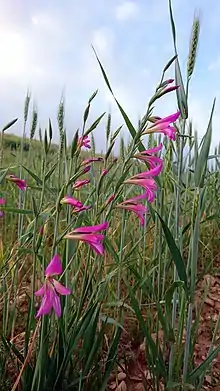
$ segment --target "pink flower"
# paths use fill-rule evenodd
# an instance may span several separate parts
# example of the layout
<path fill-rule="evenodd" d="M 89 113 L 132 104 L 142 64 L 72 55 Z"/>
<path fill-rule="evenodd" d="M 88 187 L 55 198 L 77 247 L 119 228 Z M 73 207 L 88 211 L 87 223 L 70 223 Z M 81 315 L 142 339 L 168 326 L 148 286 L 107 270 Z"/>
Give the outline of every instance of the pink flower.
<path fill-rule="evenodd" d="M 82 174 L 84 174 L 90 171 L 91 166 L 86 166 L 83 170 Z"/>
<path fill-rule="evenodd" d="M 145 195 L 146 199 L 150 202 L 153 202 L 155 198 L 155 194 L 157 189 L 157 186 L 153 178 L 135 178 L 133 177 L 128 179 L 123 183 L 140 186 L 145 189 Z M 139 195 L 138 197 L 140 197 Z M 137 198 L 136 199 L 137 201 Z"/>
<path fill-rule="evenodd" d="M 26 180 L 20 179 L 14 175 L 10 175 L 6 178 L 10 181 L 14 183 L 23 191 L 26 189 L 27 185 L 25 181 Z"/>
<path fill-rule="evenodd" d="M 93 162 L 103 162 L 103 158 L 102 157 L 99 157 L 95 158 L 91 158 L 83 160 L 83 163 L 82 161 L 81 165 L 85 165 L 89 164 Z"/>
<path fill-rule="evenodd" d="M 162 142 L 161 144 L 154 148 L 147 150 L 141 152 L 133 156 L 136 158 L 142 161 L 143 161 L 147 162 L 150 168 L 150 170 L 149 172 L 154 169 L 155 169 L 153 172 L 154 175 L 151 174 L 150 176 L 159 175 L 163 168 L 163 160 L 156 156 L 153 156 L 151 155 L 161 150 L 162 148 Z M 156 170 L 156 175 L 155 173 Z M 156 168 L 157 166 L 157 170 Z"/>
<path fill-rule="evenodd" d="M 61 199 L 60 204 L 67 204 L 72 206 L 78 208 L 82 207 L 83 205 L 81 202 L 74 198 L 70 196 L 66 195 L 65 197 Z"/>
<path fill-rule="evenodd" d="M 115 199 L 115 195 L 113 193 L 107 200 L 105 204 L 105 206 L 107 206 Z"/>
<path fill-rule="evenodd" d="M 74 185 L 71 187 L 75 190 L 76 190 L 89 183 L 90 183 L 90 180 L 88 179 L 86 180 L 80 180 L 76 181 Z"/>
<path fill-rule="evenodd" d="M 138 217 L 142 226 L 145 224 L 145 217 L 144 217 L 148 210 L 146 206 L 142 205 L 137 202 L 141 199 L 147 199 L 149 194 L 145 193 L 138 196 L 136 196 L 130 199 L 126 200 L 116 206 L 119 208 L 134 212 Z"/>
<path fill-rule="evenodd" d="M 53 276 L 62 274 L 62 267 L 60 258 L 57 253 L 52 259 L 45 271 L 45 281 L 43 286 L 37 291 L 35 293 L 36 296 L 42 296 L 42 302 L 38 312 L 36 316 L 37 318 L 43 315 L 49 314 L 52 309 L 52 307 L 59 318 L 61 315 L 61 309 L 60 298 L 58 294 L 63 295 L 68 295 L 72 292 L 60 283 L 60 282 L 54 279 Z"/>
<path fill-rule="evenodd" d="M 169 125 L 172 123 L 176 121 L 179 117 L 181 113 L 179 110 L 178 112 L 173 114 L 169 116 L 158 120 L 150 127 L 145 130 L 144 130 L 143 134 L 148 134 L 157 132 L 162 133 L 170 138 L 170 139 L 175 141 L 176 136 L 175 135 L 176 131 L 175 127 Z"/>
<path fill-rule="evenodd" d="M 179 87 L 179 85 L 177 85 L 175 86 L 166 87 L 163 91 L 163 94 L 170 92 L 171 92 L 178 89 Z"/>
<path fill-rule="evenodd" d="M 107 175 L 108 171 L 108 169 L 103 169 L 101 175 L 102 176 L 103 176 Z"/>
<path fill-rule="evenodd" d="M 86 206 L 81 203 L 81 202 L 74 198 L 67 195 L 62 199 L 61 198 L 60 204 L 66 204 L 70 205 L 74 208 L 72 212 L 75 213 L 81 212 L 82 211 L 87 210 L 91 208 L 91 206 Z"/>
<path fill-rule="evenodd" d="M 89 149 L 91 148 L 90 143 L 89 137 L 87 136 L 81 136 L 83 137 L 79 137 L 78 142 L 78 146 L 80 147 L 84 147 Z"/>
<path fill-rule="evenodd" d="M 82 205 L 81 207 L 77 207 L 72 210 L 72 213 L 77 213 L 82 212 L 82 211 L 91 209 L 91 205 L 85 206 L 87 205 Z"/>
<path fill-rule="evenodd" d="M 103 255 L 104 253 L 104 248 L 102 242 L 104 239 L 104 235 L 102 234 L 97 233 L 98 231 L 107 230 L 108 228 L 108 224 L 109 223 L 105 222 L 103 223 L 98 225 L 92 226 L 87 226 L 77 228 L 72 231 L 63 237 L 67 239 L 80 240 L 89 244 L 95 252 L 99 255 Z"/>

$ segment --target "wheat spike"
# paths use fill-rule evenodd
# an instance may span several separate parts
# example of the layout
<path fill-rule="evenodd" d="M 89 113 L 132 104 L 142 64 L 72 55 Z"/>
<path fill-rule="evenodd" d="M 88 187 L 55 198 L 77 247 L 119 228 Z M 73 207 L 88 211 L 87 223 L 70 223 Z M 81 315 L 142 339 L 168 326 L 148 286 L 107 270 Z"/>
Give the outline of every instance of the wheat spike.
<path fill-rule="evenodd" d="M 60 135 L 62 138 L 62 134 L 64 126 L 64 118 L 65 112 L 64 101 L 65 100 L 61 99 L 58 109 L 57 119 L 58 123 L 59 133 L 60 131 Z"/>
<path fill-rule="evenodd" d="M 27 121 L 28 115 L 29 107 L 31 95 L 30 97 L 30 94 L 28 90 L 25 100 L 24 109 L 24 120 L 25 126 Z"/>
<path fill-rule="evenodd" d="M 94 158 L 95 156 L 96 151 L 95 153 L 96 150 L 95 139 L 93 133 L 91 133 L 91 153 Z"/>
<path fill-rule="evenodd" d="M 196 57 L 197 53 L 198 44 L 199 40 L 200 26 L 200 20 L 198 16 L 194 18 L 193 26 L 192 27 L 190 45 L 188 59 L 187 67 L 187 71 L 188 79 L 191 77 L 195 66 Z"/>
<path fill-rule="evenodd" d="M 30 139 L 31 141 L 34 137 L 37 125 L 38 117 L 38 113 L 36 109 L 37 108 L 33 108 L 32 119 L 32 121 L 30 133 Z"/>

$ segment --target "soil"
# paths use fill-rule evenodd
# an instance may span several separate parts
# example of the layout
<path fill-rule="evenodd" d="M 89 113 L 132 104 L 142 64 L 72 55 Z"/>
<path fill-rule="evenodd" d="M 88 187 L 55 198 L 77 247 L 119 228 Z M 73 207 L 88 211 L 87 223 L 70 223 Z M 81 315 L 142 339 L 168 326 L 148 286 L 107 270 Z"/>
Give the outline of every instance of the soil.
<path fill-rule="evenodd" d="M 127 316 L 124 327 L 126 331 L 122 333 L 119 347 L 118 366 L 111 375 L 108 387 L 108 391 L 139 391 L 152 390 L 150 373 L 148 369 L 145 357 L 145 345 L 142 334 L 138 330 L 137 325 L 134 318 Z M 206 274 L 199 283 L 196 295 L 196 309 L 201 308 L 197 340 L 195 345 L 194 358 L 195 366 L 199 365 L 204 361 L 208 354 L 212 341 L 214 329 L 219 316 L 220 304 L 220 256 L 213 267 L 216 271 L 215 275 Z M 202 390 L 220 391 L 220 353 L 213 362 L 210 372 L 206 374 L 204 385 Z M 12 340 L 18 350 L 22 352 L 24 344 L 24 332 L 21 325 L 15 330 Z M 18 298 L 18 304 L 17 308 L 19 317 L 24 319 L 27 308 L 27 302 L 26 295 L 22 289 Z M 16 362 L 10 361 L 8 364 L 8 375 L 13 385 L 18 375 Z M 220 331 L 217 331 L 214 347 L 220 344 Z M 159 332 L 159 340 L 162 342 L 163 337 L 162 332 Z M 165 390 L 162 381 L 160 385 L 160 391 Z"/>

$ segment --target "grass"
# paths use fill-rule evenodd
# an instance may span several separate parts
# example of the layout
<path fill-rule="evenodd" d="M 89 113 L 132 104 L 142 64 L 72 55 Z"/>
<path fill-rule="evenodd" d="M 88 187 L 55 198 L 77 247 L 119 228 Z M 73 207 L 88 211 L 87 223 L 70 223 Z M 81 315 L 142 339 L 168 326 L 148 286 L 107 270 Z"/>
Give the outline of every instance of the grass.
<path fill-rule="evenodd" d="M 200 364 L 196 363 L 195 350 L 200 324 L 200 316 L 209 289 L 205 287 L 200 307 L 197 302 L 197 293 L 204 275 L 216 273 L 215 258 L 219 251 L 219 173 L 219 147 L 210 155 L 214 102 L 210 112 L 210 119 L 201 144 L 188 117 L 188 92 L 195 65 L 199 31 L 199 19 L 194 20 L 188 63 L 188 76 L 184 86 L 177 55 L 175 26 L 170 3 L 170 12 L 175 54 L 165 67 L 159 85 L 149 103 L 147 111 L 137 126 L 133 125 L 119 102 L 115 99 L 131 137 L 127 144 L 120 138 L 120 153 L 116 160 L 114 146 L 122 128 L 112 129 L 110 115 L 101 114 L 92 125 L 88 127 L 88 120 L 97 91 L 90 98 L 84 112 L 82 131 L 74 133 L 72 141 L 66 139 L 64 101 L 60 102 L 57 115 L 60 140 L 58 145 L 52 144 L 53 130 L 51 122 L 43 135 L 38 126 L 38 117 L 35 107 L 30 114 L 31 97 L 28 93 L 25 101 L 23 138 L 7 134 L 13 127 L 14 120 L 2 130 L 1 145 L 1 197 L 7 200 L 1 207 L 5 215 L 0 221 L 1 228 L 0 247 L 1 308 L 0 329 L 1 333 L 0 362 L 2 389 L 29 391 L 48 390 L 91 390 L 122 389 L 123 381 L 129 390 L 129 349 L 121 350 L 132 338 L 141 349 L 146 372 L 142 371 L 140 381 L 144 389 L 160 390 L 163 384 L 166 390 L 201 390 L 220 350 L 218 339 L 219 319 L 212 322 L 212 339 L 208 354 Z M 150 168 L 134 157 L 135 153 L 157 146 L 161 141 L 164 147 L 157 154 L 163 161 L 163 170 L 155 179 L 157 186 L 155 202 L 142 201 L 149 208 L 143 228 L 134 213 L 117 207 L 119 203 L 141 193 L 139 186 L 124 183 L 131 177 Z M 62 316 L 58 319 L 53 311 L 37 319 L 36 315 L 41 302 L 33 293 L 42 286 L 45 277 L 43 272 L 53 256 L 59 253 L 63 271 L 60 277 L 61 283 L 71 289 L 71 295 L 61 297 Z M 175 125 L 177 135 L 175 140 L 148 130 L 155 120 L 153 105 L 167 93 L 166 72 L 174 64 L 176 84 L 178 84 L 177 103 L 181 115 Z M 77 227 L 96 225 L 108 221 L 109 227 L 104 234 L 104 253 L 100 256 L 85 242 L 65 239 L 65 235 Z M 84 173 L 83 159 L 98 157 L 92 132 L 100 123 L 106 127 L 106 150 L 101 162 L 92 162 L 89 172 Z M 72 206 L 60 203 L 66 194 L 76 198 L 90 209 L 75 214 Z M 23 191 L 10 181 L 9 173 L 27 181 L 27 189 Z M 78 144 L 80 135 L 89 136 L 92 149 L 86 152 Z M 114 96 L 108 77 L 100 60 L 95 52 L 105 83 Z M 90 183 L 74 191 L 73 186 L 77 180 L 89 179 Z M 39 129 L 39 141 L 34 139 Z"/>

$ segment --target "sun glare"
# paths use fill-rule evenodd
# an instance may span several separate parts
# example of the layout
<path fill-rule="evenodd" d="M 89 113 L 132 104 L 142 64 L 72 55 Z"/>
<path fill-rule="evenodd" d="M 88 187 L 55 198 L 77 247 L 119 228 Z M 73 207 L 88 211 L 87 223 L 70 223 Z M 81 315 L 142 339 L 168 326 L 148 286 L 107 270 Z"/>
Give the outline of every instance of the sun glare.
<path fill-rule="evenodd" d="M 14 32 L 4 31 L 0 33 L 1 60 L 0 63 L 0 76 L 6 75 L 11 76 L 20 74 L 24 70 L 25 62 L 25 49 L 23 40 L 21 36 Z"/>

